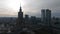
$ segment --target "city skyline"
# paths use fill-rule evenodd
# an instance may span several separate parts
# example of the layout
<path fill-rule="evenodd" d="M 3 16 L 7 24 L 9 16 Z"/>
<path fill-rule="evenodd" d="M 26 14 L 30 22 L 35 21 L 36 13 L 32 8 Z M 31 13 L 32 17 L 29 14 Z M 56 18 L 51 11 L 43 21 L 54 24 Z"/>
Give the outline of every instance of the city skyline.
<path fill-rule="evenodd" d="M 46 34 L 60 34 L 60 18 L 59 17 L 56 17 L 56 15 L 58 16 L 56 13 L 59 13 L 60 14 L 58 11 L 59 9 L 58 8 L 60 7 L 58 5 L 60 4 L 58 3 L 56 7 L 56 2 L 58 2 L 59 0 L 58 1 L 54 1 L 54 0 L 45 0 L 45 1 L 44 0 L 19 0 L 17 1 L 17 0 L 5 0 L 5 1 L 4 0 L 1 0 L 1 5 L 0 5 L 0 15 L 1 17 L 0 17 L 0 32 L 1 34 L 45 34 L 46 33 Z M 57 9 L 57 12 L 56 12 Z M 5 15 L 3 16 L 3 15 Z M 3 2 L 4 1 L 4 2 Z M 43 1 L 44 1 L 44 2 Z M 16 3 L 15 3 L 16 2 Z M 18 3 L 19 3 L 19 4 Z M 55 14 L 54 13 L 55 13 Z M 55 16 L 54 15 L 55 15 Z M 53 17 L 52 17 L 53 16 Z"/>
<path fill-rule="evenodd" d="M 24 13 L 24 15 L 27 14 L 31 16 L 35 16 L 40 17 L 41 15 L 41 9 L 51 9 L 52 11 L 52 15 L 54 16 L 58 16 L 59 18 L 60 14 L 59 16 L 60 12 L 60 9 L 59 11 L 60 7 L 60 0 L 55 1 L 57 0 L 44 0 L 46 1 L 42 0 L 0 0 L 1 1 L 0 4 L 1 5 L 0 8 L 0 16 L 17 16 L 18 10 L 19 12 L 20 2 L 21 2 L 22 9 Z M 9 13 L 10 13 L 10 14 L 9 15 Z"/>

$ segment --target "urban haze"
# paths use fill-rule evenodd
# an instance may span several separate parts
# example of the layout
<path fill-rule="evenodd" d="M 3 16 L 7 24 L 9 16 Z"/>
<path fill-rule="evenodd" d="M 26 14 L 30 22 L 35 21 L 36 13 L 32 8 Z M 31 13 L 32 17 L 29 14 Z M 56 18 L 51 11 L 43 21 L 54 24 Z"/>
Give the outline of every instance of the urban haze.
<path fill-rule="evenodd" d="M 60 15 L 60 9 L 59 11 L 60 7 L 60 0 L 0 0 L 0 15 L 3 16 L 1 15 L 6 16 L 10 16 L 8 15 L 12 16 L 10 15 L 17 16 L 17 12 L 18 12 L 20 5 L 22 5 L 23 10 L 24 14 L 25 16 L 25 14 L 29 14 L 30 16 L 34 16 L 41 17 L 41 9 L 51 9 L 52 11 L 52 16 L 60 17 L 59 13 Z M 9 13 L 10 13 L 10 14 L 9 15 Z M 21 4 L 20 4 L 20 3 L 21 3 Z"/>
<path fill-rule="evenodd" d="M 60 34 L 60 0 L 0 0 L 0 34 Z"/>

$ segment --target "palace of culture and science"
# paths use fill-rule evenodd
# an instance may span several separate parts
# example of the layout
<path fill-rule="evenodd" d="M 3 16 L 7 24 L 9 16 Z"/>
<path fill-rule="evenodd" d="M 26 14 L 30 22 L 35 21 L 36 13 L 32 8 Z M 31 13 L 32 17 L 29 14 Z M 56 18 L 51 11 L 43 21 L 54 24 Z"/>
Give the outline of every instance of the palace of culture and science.
<path fill-rule="evenodd" d="M 22 28 L 21 28 L 24 22 L 23 19 L 23 13 L 21 7 L 20 8 L 20 9 L 18 13 L 18 17 L 16 23 L 16 24 L 12 31 L 13 31 L 14 34 L 19 34 L 19 32 L 20 32 Z M 19 31 L 18 32 L 18 30 L 19 30 Z"/>
<path fill-rule="evenodd" d="M 18 13 L 18 20 L 16 24 L 18 25 L 16 26 L 19 26 L 23 24 L 23 13 L 21 8 L 20 6 L 20 11 Z"/>

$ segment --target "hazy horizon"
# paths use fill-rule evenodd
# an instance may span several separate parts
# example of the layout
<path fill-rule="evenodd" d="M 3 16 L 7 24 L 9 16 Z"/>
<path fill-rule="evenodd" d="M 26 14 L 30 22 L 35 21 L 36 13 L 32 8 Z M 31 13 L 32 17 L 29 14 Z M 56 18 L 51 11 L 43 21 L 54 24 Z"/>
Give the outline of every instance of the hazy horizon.
<path fill-rule="evenodd" d="M 0 16 L 17 16 L 18 14 L 18 12 L 21 4 L 22 10 L 24 13 L 24 15 L 27 14 L 31 16 L 34 16 L 41 17 L 41 9 L 50 9 L 52 12 L 52 16 L 60 17 L 59 13 L 60 15 L 60 0 L 0 0 Z"/>

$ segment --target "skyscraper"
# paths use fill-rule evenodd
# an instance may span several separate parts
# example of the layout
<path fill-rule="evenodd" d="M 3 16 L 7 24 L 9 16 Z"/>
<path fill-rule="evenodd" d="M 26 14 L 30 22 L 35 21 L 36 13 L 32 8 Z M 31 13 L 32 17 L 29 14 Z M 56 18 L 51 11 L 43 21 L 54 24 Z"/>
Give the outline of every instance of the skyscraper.
<path fill-rule="evenodd" d="M 51 25 L 51 10 L 47 9 L 46 10 L 46 23 L 47 25 Z"/>
<path fill-rule="evenodd" d="M 18 17 L 17 20 L 16 25 L 11 31 L 15 34 L 19 34 L 22 29 L 21 27 L 23 26 L 20 26 L 24 23 L 23 20 L 23 14 L 21 6 L 20 5 L 20 9 L 18 13 Z"/>
<path fill-rule="evenodd" d="M 42 9 L 41 12 L 41 21 L 45 24 L 49 26 L 51 21 L 51 10 L 47 9 Z"/>
<path fill-rule="evenodd" d="M 42 9 L 41 12 L 41 19 L 42 23 L 45 23 L 45 19 L 46 21 L 45 16 L 45 9 Z"/>
<path fill-rule="evenodd" d="M 23 14 L 21 6 L 20 7 L 20 11 L 19 9 L 18 15 L 17 26 L 20 26 L 23 22 Z"/>

